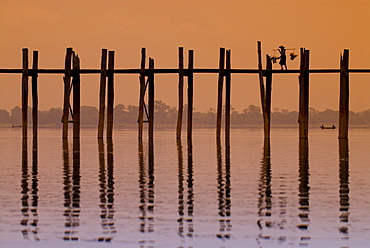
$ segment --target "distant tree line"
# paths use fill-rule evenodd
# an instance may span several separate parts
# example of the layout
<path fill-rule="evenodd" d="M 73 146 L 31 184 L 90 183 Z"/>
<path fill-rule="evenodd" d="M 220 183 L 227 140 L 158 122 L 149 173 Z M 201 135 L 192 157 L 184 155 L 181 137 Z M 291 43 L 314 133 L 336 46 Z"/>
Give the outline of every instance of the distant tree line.
<path fill-rule="evenodd" d="M 231 106 L 231 125 L 235 126 L 262 125 L 263 123 L 261 108 L 254 105 L 250 105 L 240 113 Z M 117 104 L 114 109 L 114 121 L 115 125 L 130 126 L 136 125 L 138 116 L 138 106 Z M 176 126 L 177 118 L 177 109 L 166 104 L 159 100 L 155 100 L 155 114 L 154 119 L 156 124 L 167 126 Z M 311 124 L 337 125 L 339 113 L 336 111 L 328 109 L 321 112 L 310 107 L 310 114 L 309 119 Z M 286 109 L 280 110 L 276 108 L 271 112 L 271 125 L 295 125 L 298 121 L 298 111 L 290 111 Z M 40 126 L 44 125 L 46 126 L 61 127 L 62 108 L 51 108 L 50 110 L 38 112 Z M 216 110 L 210 107 L 209 110 L 204 113 L 193 110 L 193 122 L 194 126 L 215 126 L 216 120 Z M 0 108 L 0 125 L 21 125 L 21 108 L 17 106 L 13 108 L 10 112 Z M 98 120 L 98 108 L 91 106 L 81 106 L 81 125 L 90 126 L 97 126 Z M 350 125 L 370 125 L 370 109 L 360 112 L 350 112 Z M 30 126 L 32 123 L 32 109 L 28 108 L 28 119 Z M 187 104 L 184 107 L 184 123 L 186 123 L 187 109 Z"/>

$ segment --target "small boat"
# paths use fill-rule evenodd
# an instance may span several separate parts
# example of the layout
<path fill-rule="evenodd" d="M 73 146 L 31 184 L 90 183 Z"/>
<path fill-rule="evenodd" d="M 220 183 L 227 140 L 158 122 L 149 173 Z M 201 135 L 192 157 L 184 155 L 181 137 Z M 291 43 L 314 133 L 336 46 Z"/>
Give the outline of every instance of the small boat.
<path fill-rule="evenodd" d="M 335 125 L 329 126 L 324 126 L 323 124 L 319 127 L 322 129 L 334 129 L 337 127 Z"/>
<path fill-rule="evenodd" d="M 21 125 L 12 125 L 12 128 L 21 128 L 23 126 Z"/>

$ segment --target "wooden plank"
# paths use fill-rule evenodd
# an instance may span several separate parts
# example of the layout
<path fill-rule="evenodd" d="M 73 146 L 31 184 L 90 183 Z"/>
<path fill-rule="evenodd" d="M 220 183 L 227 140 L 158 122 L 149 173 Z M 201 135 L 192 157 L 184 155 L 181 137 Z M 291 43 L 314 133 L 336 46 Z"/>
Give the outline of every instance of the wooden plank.
<path fill-rule="evenodd" d="M 73 77 L 72 81 L 73 89 L 73 136 L 74 140 L 75 138 L 79 139 L 80 137 L 80 75 L 78 71 L 80 67 L 80 61 L 78 57 L 79 56 L 74 56 L 73 59 Z"/>
<path fill-rule="evenodd" d="M 98 139 L 102 139 L 103 137 L 104 127 L 105 109 L 106 89 L 106 76 L 107 56 L 107 49 L 102 49 L 101 64 L 100 83 L 99 103 L 99 113 L 98 132 Z"/>
<path fill-rule="evenodd" d="M 64 75 L 64 95 L 63 110 L 63 114 L 62 118 L 63 126 L 62 138 L 67 140 L 68 136 L 69 111 L 70 101 L 70 94 L 71 74 L 71 62 L 72 52 L 73 52 L 72 48 L 67 48 L 66 51 Z"/>
<path fill-rule="evenodd" d="M 32 73 L 32 108 L 33 128 L 33 138 L 36 139 L 37 139 L 38 133 L 38 81 L 37 83 L 38 74 L 36 73 Z M 33 51 L 33 64 L 32 68 L 33 70 L 37 70 L 38 68 L 38 51 Z"/>
<path fill-rule="evenodd" d="M 181 138 L 182 121 L 183 117 L 183 89 L 184 71 L 183 64 L 184 60 L 183 55 L 183 47 L 179 47 L 179 52 L 178 56 L 179 60 L 179 72 L 178 91 L 178 114 L 177 125 L 176 138 L 179 139 Z"/>
<path fill-rule="evenodd" d="M 23 47 L 22 52 L 22 137 L 27 140 L 27 135 L 28 115 L 28 49 Z"/>
<path fill-rule="evenodd" d="M 154 68 L 154 59 L 150 58 L 149 61 L 149 69 L 150 73 L 148 79 L 148 92 L 149 116 L 149 131 L 148 135 L 151 140 L 154 136 L 154 106 L 155 102 L 154 97 L 154 74 L 152 71 Z"/>
<path fill-rule="evenodd" d="M 192 138 L 192 134 L 193 106 L 193 73 L 192 73 L 194 62 L 194 54 L 193 50 L 189 50 L 188 55 L 188 75 L 187 73 L 188 81 L 188 92 L 187 90 L 188 96 L 188 108 L 187 127 L 187 138 L 190 139 Z"/>
<path fill-rule="evenodd" d="M 33 72 L 40 74 L 64 74 L 65 70 L 63 69 L 39 69 L 35 71 L 29 68 L 29 72 L 30 76 Z M 340 73 L 340 69 L 310 69 L 307 71 L 311 74 L 325 74 Z M 230 72 L 232 74 L 259 74 L 260 71 L 257 69 L 231 69 Z M 141 69 L 115 69 L 113 74 L 140 74 Z M 219 73 L 219 69 L 205 68 L 194 68 L 192 73 L 205 73 L 210 74 L 215 73 Z M 179 69 L 154 69 L 154 74 L 179 74 Z M 296 69 L 282 70 L 274 69 L 270 72 L 273 74 L 296 74 L 301 71 Z M 23 69 L 0 69 L 0 73 L 9 74 L 21 74 Z M 101 74 L 101 69 L 80 69 L 80 74 Z M 370 69 L 348 69 L 348 72 L 353 73 L 370 73 Z M 184 69 L 184 75 L 188 74 L 188 69 Z M 263 71 L 264 75 L 266 72 L 264 69 Z"/>
<path fill-rule="evenodd" d="M 230 117 L 231 97 L 231 75 L 229 71 L 231 68 L 231 50 L 227 50 L 226 53 L 226 63 L 225 82 L 225 138 L 228 139 L 230 138 Z"/>
<path fill-rule="evenodd" d="M 349 116 L 349 75 L 348 71 L 349 63 L 349 50 L 345 49 L 342 57 L 342 54 L 341 56 L 341 60 L 340 64 L 341 68 L 340 77 L 340 90 L 339 111 L 339 133 L 338 138 L 341 139 L 348 139 Z"/>
<path fill-rule="evenodd" d="M 107 95 L 107 139 L 111 139 L 113 135 L 113 119 L 114 99 L 114 72 L 113 74 L 114 66 L 114 60 L 115 52 L 113 51 L 109 51 L 108 58 L 108 69 L 107 74 L 108 78 Z"/>
<path fill-rule="evenodd" d="M 225 48 L 220 48 L 219 67 L 218 89 L 217 106 L 217 119 L 216 124 L 217 128 L 216 129 L 216 138 L 220 140 L 221 132 L 222 110 L 222 106 L 223 86 L 224 75 L 225 57 Z"/>
<path fill-rule="evenodd" d="M 266 75 L 265 73 L 266 81 L 265 101 L 265 112 L 264 131 L 265 139 L 269 139 L 270 137 L 271 109 L 271 103 L 272 83 L 272 75 L 270 72 L 272 69 L 272 64 L 269 55 L 266 55 Z"/>
<path fill-rule="evenodd" d="M 146 53 L 146 49 L 144 48 L 142 48 L 141 53 L 141 61 L 140 78 L 139 76 L 140 84 L 139 108 L 138 125 L 138 138 L 140 139 L 142 138 L 143 130 L 143 110 L 144 106 L 145 88 L 145 69 Z"/>

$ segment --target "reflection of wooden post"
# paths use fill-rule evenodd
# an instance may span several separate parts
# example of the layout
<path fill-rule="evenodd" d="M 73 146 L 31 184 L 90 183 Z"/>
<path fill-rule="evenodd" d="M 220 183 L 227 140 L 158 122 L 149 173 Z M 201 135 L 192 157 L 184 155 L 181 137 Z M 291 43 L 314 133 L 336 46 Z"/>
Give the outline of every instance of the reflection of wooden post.
<path fill-rule="evenodd" d="M 348 226 L 343 223 L 348 223 L 349 215 L 350 211 L 349 210 L 350 205 L 349 196 L 350 191 L 349 184 L 349 152 L 348 139 L 343 138 L 339 140 L 339 171 L 340 187 L 339 191 L 340 205 L 340 219 L 341 225 L 343 224 L 346 226 L 341 226 L 339 230 L 343 234 L 348 234 Z"/>
<path fill-rule="evenodd" d="M 143 109 L 144 105 L 145 87 L 145 67 L 146 53 L 146 49 L 144 48 L 142 48 L 141 53 L 142 57 L 141 58 L 141 62 L 140 81 L 140 86 L 139 107 L 138 126 L 138 138 L 140 139 L 142 138 L 143 128 Z"/>
<path fill-rule="evenodd" d="M 149 61 L 149 68 L 150 72 L 148 80 L 149 81 L 148 86 L 149 96 L 148 94 L 149 100 L 148 98 L 149 110 L 149 138 L 153 138 L 154 136 L 154 102 L 155 104 L 154 97 L 154 59 L 150 58 Z"/>
<path fill-rule="evenodd" d="M 148 151 L 148 171 L 147 192 L 148 196 L 147 201 L 147 213 L 148 215 L 152 215 L 154 211 L 155 202 L 154 201 L 155 192 L 154 191 L 154 185 L 155 187 L 154 180 L 155 180 L 154 173 L 155 168 L 154 161 L 154 140 L 153 138 L 149 138 L 148 143 L 149 148 Z M 148 231 L 149 232 L 153 232 L 154 230 L 154 226 L 153 222 L 155 218 L 151 216 L 147 216 L 147 221 L 149 222 Z M 153 63 L 154 65 L 154 59 L 153 61 L 152 59 Z"/>
<path fill-rule="evenodd" d="M 181 138 L 182 118 L 183 114 L 183 80 L 184 76 L 183 67 L 183 47 L 179 47 L 179 74 L 178 93 L 178 114 L 177 127 L 176 138 L 179 139 Z"/>
<path fill-rule="evenodd" d="M 28 49 L 23 47 L 22 52 L 23 65 L 22 74 L 22 136 L 23 138 L 27 138 L 27 124 L 28 120 L 27 116 L 28 112 Z"/>
<path fill-rule="evenodd" d="M 226 64 L 225 83 L 225 94 L 226 92 L 225 101 L 225 138 L 228 139 L 230 138 L 230 119 L 231 91 L 231 75 L 230 71 L 231 67 L 231 50 L 227 50 L 226 53 Z"/>
<path fill-rule="evenodd" d="M 191 138 L 192 136 L 192 125 L 193 105 L 193 65 L 194 55 L 193 50 L 189 50 L 188 59 L 188 101 L 188 105 L 187 132 L 187 138 Z"/>
<path fill-rule="evenodd" d="M 264 123 L 264 129 L 265 139 L 269 139 L 270 137 L 271 109 L 271 101 L 272 81 L 272 72 L 271 74 L 272 66 L 271 60 L 269 56 L 270 55 L 266 55 L 266 87 L 265 96 Z"/>
<path fill-rule="evenodd" d="M 114 99 L 114 58 L 115 52 L 113 51 L 109 51 L 108 62 L 108 73 L 107 71 L 108 76 L 107 99 L 107 138 L 112 138 L 113 132 L 113 119 Z"/>
<path fill-rule="evenodd" d="M 300 139 L 299 142 L 299 195 L 298 193 L 300 207 L 299 205 L 300 212 L 298 216 L 300 217 L 301 223 L 297 225 L 297 228 L 303 231 L 309 229 L 309 213 L 310 209 L 309 200 L 310 191 L 309 182 L 309 162 L 308 158 L 309 156 L 309 152 L 308 139 Z M 303 236 L 306 236 L 307 234 L 301 236 L 301 241 Z"/>
<path fill-rule="evenodd" d="M 104 123 L 105 113 L 106 83 L 106 74 L 107 54 L 107 49 L 102 49 L 101 64 L 100 86 L 99 101 L 99 113 L 98 132 L 98 139 L 102 139 L 103 137 Z"/>
<path fill-rule="evenodd" d="M 308 130 L 309 108 L 309 57 L 310 51 L 303 48 L 301 48 L 301 58 L 300 69 L 299 82 L 300 88 L 299 86 L 300 91 L 299 96 L 299 138 L 302 139 L 307 139 L 308 137 Z"/>
<path fill-rule="evenodd" d="M 62 119 L 63 125 L 63 129 L 62 138 L 67 140 L 68 136 L 68 129 L 70 101 L 70 91 L 71 71 L 71 66 L 72 48 L 67 48 L 66 50 L 65 65 L 64 87 L 64 94 L 63 111 L 63 115 Z"/>
<path fill-rule="evenodd" d="M 38 135 L 38 129 L 37 131 L 38 125 L 38 83 L 37 81 L 38 73 L 35 71 L 38 70 L 38 51 L 33 51 L 33 63 L 32 70 L 33 68 L 32 81 L 32 107 L 33 127 L 33 138 L 36 139 Z"/>
<path fill-rule="evenodd" d="M 340 92 L 339 115 L 339 139 L 348 139 L 349 115 L 349 76 L 348 72 L 349 64 L 349 50 L 345 49 L 343 55 L 342 57 L 341 55 L 340 70 Z"/>
<path fill-rule="evenodd" d="M 220 139 L 221 134 L 221 130 L 222 110 L 222 105 L 223 85 L 224 74 L 225 58 L 225 48 L 220 48 L 219 68 L 218 88 L 217 110 L 217 121 L 216 138 L 219 139 Z"/>
<path fill-rule="evenodd" d="M 80 74 L 79 72 L 80 68 L 80 64 L 78 56 L 77 56 L 73 58 L 73 78 L 72 82 L 73 88 L 73 138 L 80 138 Z"/>

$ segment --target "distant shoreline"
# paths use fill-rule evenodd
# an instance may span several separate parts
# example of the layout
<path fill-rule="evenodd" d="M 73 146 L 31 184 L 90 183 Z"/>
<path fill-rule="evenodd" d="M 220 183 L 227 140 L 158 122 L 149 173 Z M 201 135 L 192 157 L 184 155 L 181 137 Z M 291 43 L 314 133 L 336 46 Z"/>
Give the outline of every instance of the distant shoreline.
<path fill-rule="evenodd" d="M 263 129 L 263 125 L 231 125 L 231 129 Z M 271 129 L 298 129 L 300 125 L 296 125 L 288 124 L 283 125 L 271 125 Z M 115 125 L 114 128 L 115 130 L 132 129 L 136 129 L 139 127 L 136 125 Z M 172 129 L 176 130 L 176 125 L 164 125 L 158 124 L 153 126 L 156 129 Z M 193 129 L 216 129 L 216 125 L 193 125 Z M 15 124 L 15 128 L 10 124 L 0 124 L 0 128 L 11 128 L 15 130 L 21 130 L 20 124 Z M 38 129 L 43 129 L 47 128 L 52 129 L 62 129 L 62 126 L 48 125 L 39 125 Z M 370 125 L 350 125 L 349 128 L 352 129 L 370 129 Z M 81 125 L 81 129 L 98 129 L 97 125 Z M 308 126 L 311 129 L 319 129 L 320 125 L 316 124 L 312 124 Z M 32 125 L 28 125 L 28 129 L 32 129 Z M 183 126 L 182 130 L 186 130 L 186 125 Z M 72 129 L 72 125 L 70 125 L 69 129 Z"/>

